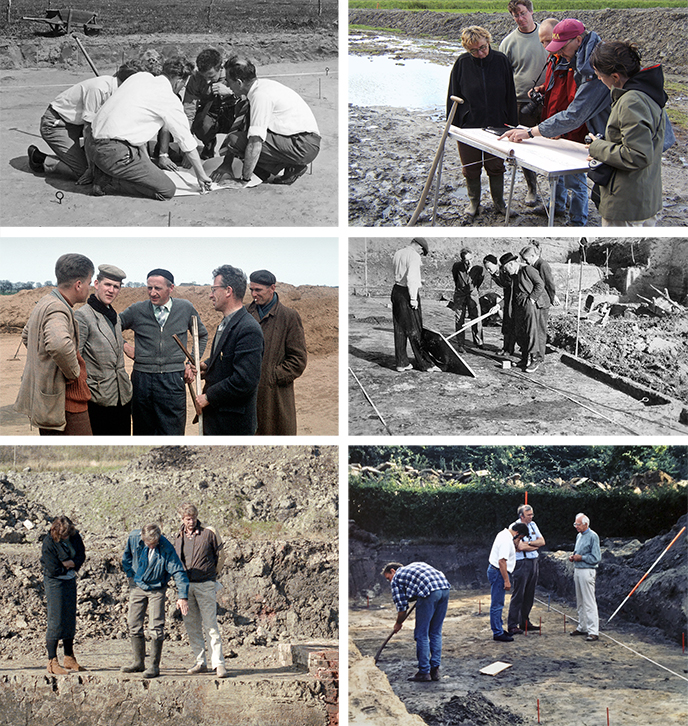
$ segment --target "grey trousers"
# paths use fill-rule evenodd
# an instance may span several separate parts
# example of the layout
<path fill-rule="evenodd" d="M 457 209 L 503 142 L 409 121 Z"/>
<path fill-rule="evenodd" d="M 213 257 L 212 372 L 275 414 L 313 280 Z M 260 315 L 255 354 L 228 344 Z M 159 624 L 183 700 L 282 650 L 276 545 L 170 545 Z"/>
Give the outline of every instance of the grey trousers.
<path fill-rule="evenodd" d="M 190 582 L 188 601 L 189 611 L 184 620 L 191 648 L 197 664 L 207 665 L 205 635 L 207 635 L 212 670 L 225 663 L 222 651 L 222 643 L 217 620 L 217 610 L 215 581 Z"/>
<path fill-rule="evenodd" d="M 274 133 L 268 130 L 266 139 L 263 143 L 260 156 L 256 168 L 276 175 L 286 167 L 306 166 L 314 160 L 320 151 L 320 137 L 314 133 L 304 133 L 287 136 Z M 228 147 L 234 155 L 243 158 L 248 142 L 247 132 L 240 131 L 229 133 L 223 145 Z"/>
<path fill-rule="evenodd" d="M 40 135 L 54 153 L 55 157 L 48 156 L 44 164 L 46 173 L 59 175 L 72 179 L 78 179 L 87 169 L 88 165 L 86 155 L 81 145 L 81 139 L 83 135 L 83 125 L 76 125 L 65 122 L 60 115 L 49 106 L 40 121 Z"/>
<path fill-rule="evenodd" d="M 163 640 L 165 636 L 164 626 L 165 622 L 165 609 L 167 586 L 159 590 L 149 591 L 143 590 L 136 585 L 130 590 L 129 603 L 128 624 L 130 637 L 145 637 L 144 622 L 146 612 L 148 609 L 149 631 L 153 640 Z"/>

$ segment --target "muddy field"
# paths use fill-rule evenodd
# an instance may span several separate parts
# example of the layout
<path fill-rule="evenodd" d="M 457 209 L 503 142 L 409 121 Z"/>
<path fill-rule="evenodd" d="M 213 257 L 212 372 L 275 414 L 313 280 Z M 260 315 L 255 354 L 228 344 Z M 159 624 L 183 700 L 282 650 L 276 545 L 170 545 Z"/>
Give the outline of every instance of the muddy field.
<path fill-rule="evenodd" d="M 188 723 L 190 703 L 196 704 L 198 724 L 217 724 L 224 708 L 233 714 L 226 723 L 258 724 L 273 710 L 272 723 L 327 724 L 327 685 L 287 657 L 295 644 L 309 645 L 312 650 L 335 650 L 338 632 L 337 447 L 161 447 L 144 454 L 119 469 L 104 473 L 86 459 L 75 472 L 43 473 L 5 471 L 0 474 L 0 543 L 2 576 L 7 585 L 2 594 L 0 629 L 0 696 L 7 719 L 0 723 L 55 723 L 66 717 L 69 723 L 106 725 L 102 718 L 117 702 L 128 702 L 117 723 Z M 198 504 L 200 520 L 215 525 L 225 541 L 227 563 L 219 581 L 218 614 L 230 675 L 227 684 L 185 674 L 191 660 L 184 626 L 168 597 L 167 633 L 162 666 L 164 678 L 151 686 L 156 695 L 151 699 L 137 676 L 119 676 L 118 669 L 130 655 L 126 637 L 127 585 L 119 563 L 127 533 L 147 521 L 157 521 L 169 538 L 179 526 L 176 508 L 183 498 Z M 44 678 L 46 613 L 39 560 L 40 540 L 56 513 L 67 513 L 76 523 L 84 539 L 88 558 L 79 575 L 76 650 L 89 672 L 64 679 Z M 255 708 L 246 706 L 254 698 Z"/>
<path fill-rule="evenodd" d="M 298 434 L 336 435 L 338 426 L 338 292 L 336 288 L 309 286 L 294 287 L 285 283 L 278 283 L 278 293 L 285 304 L 297 310 L 301 316 L 304 326 L 309 357 L 308 365 L 303 375 L 294 382 L 297 410 Z M 46 293 L 45 288 L 24 291 L 8 296 L 0 296 L 0 360 L 4 361 L 0 383 L 0 435 L 38 435 L 38 430 L 31 430 L 27 418 L 16 414 L 12 409 L 18 390 L 26 359 L 26 350 L 21 344 L 20 333 L 36 301 Z M 177 286 L 174 295 L 190 300 L 195 306 L 208 330 L 211 341 L 221 317 L 209 302 L 209 286 Z M 120 312 L 134 302 L 147 299 L 145 288 L 123 288 L 114 306 Z M 187 397 L 187 422 L 186 435 L 197 435 L 198 426 L 192 424 L 194 414 L 191 402 Z M 126 358 L 127 369 L 130 374 L 134 362 Z M 127 330 L 124 337 L 133 343 L 133 335 Z"/>
<path fill-rule="evenodd" d="M 519 357 L 511 357 L 508 369 L 497 353 L 503 341 L 499 319 L 484 325 L 485 348 L 474 347 L 468 331 L 465 353 L 459 354 L 476 377 L 447 372 L 431 374 L 415 370 L 400 374 L 395 369 L 392 314 L 390 298 L 392 254 L 404 244 L 395 239 L 350 241 L 349 365 L 360 381 L 349 375 L 350 433 L 404 435 L 426 433 L 485 435 L 584 435 L 629 433 L 667 435 L 687 432 L 678 420 L 688 401 L 688 370 L 682 361 L 688 354 L 687 315 L 685 305 L 688 281 L 681 270 L 687 249 L 681 240 L 596 240 L 586 249 L 592 264 L 578 265 L 579 242 L 563 239 L 541 239 L 544 258 L 551 261 L 561 305 L 550 309 L 547 362 L 534 374 L 525 374 L 514 366 Z M 447 305 L 453 295 L 450 267 L 464 243 L 470 246 L 477 260 L 489 253 L 499 256 L 508 250 L 518 252 L 528 241 L 518 238 L 457 240 L 434 238 L 430 254 L 423 261 L 423 326 L 447 336 L 454 331 L 454 315 Z M 578 333 L 578 358 L 640 385 L 636 393 L 609 386 L 596 371 L 587 376 L 567 363 L 575 352 Z M 652 312 L 642 299 L 658 295 L 652 286 L 671 290 L 670 298 L 683 302 L 671 311 Z M 577 325 L 579 275 L 582 282 L 582 306 L 590 298 L 592 310 L 582 307 L 580 329 Z M 668 401 L 657 406 L 648 403 L 642 390 L 657 392 Z M 488 278 L 481 288 L 481 296 L 499 291 Z M 366 395 L 379 410 L 379 417 Z"/>
<path fill-rule="evenodd" d="M 456 582 L 456 548 L 452 548 L 451 563 L 442 560 L 451 550 L 443 547 L 384 544 L 377 548 L 354 543 L 350 553 L 351 561 L 372 556 L 378 572 L 385 559 L 426 559 L 442 570 L 445 564 L 455 570 L 449 579 L 454 587 L 444 627 L 441 681 L 427 684 L 406 682 L 416 669 L 413 622 L 406 624 L 384 649 L 376 668 L 372 657 L 390 632 L 396 615 L 388 589 L 378 581 L 372 589 L 361 589 L 350 602 L 349 631 L 354 647 L 350 653 L 350 725 L 433 726 L 488 726 L 550 724 L 554 726 L 595 726 L 606 723 L 607 708 L 610 724 L 665 726 L 684 723 L 688 714 L 685 697 L 688 670 L 679 635 L 685 624 L 685 540 L 661 562 L 652 584 L 663 591 L 652 598 L 644 584 L 644 601 L 628 621 L 623 610 L 609 625 L 606 620 L 685 521 L 685 516 L 672 531 L 643 543 L 603 540 L 603 561 L 598 575 L 597 598 L 601 621 L 600 641 L 579 643 L 568 636 L 577 623 L 568 552 L 546 553 L 531 619 L 543 629 L 515 637 L 514 643 L 493 642 L 489 625 L 489 590 L 484 573 L 489 548 L 459 547 L 461 573 L 475 571 L 475 581 Z M 479 670 L 498 660 L 512 666 L 495 676 L 481 675 Z M 660 600 L 673 624 L 657 629 Z M 510 603 L 507 595 L 504 616 Z"/>
<path fill-rule="evenodd" d="M 88 189 L 59 177 L 36 176 L 29 170 L 25 152 L 29 144 L 46 147 L 38 132 L 39 120 L 49 102 L 62 90 L 92 74 L 73 41 L 61 39 L 0 42 L 0 126 L 3 142 L 0 157 L 0 188 L 5 202 L 0 218 L 4 226 L 154 226 L 158 227 L 175 226 L 333 226 L 337 225 L 338 195 L 337 165 L 338 151 L 338 80 L 336 32 L 323 30 L 319 33 L 313 31 L 253 34 L 240 33 L 233 36 L 168 34 L 151 37 L 139 35 L 89 39 L 84 42 L 100 73 L 112 72 L 123 59 L 152 47 L 166 55 L 182 53 L 193 59 L 202 48 L 215 45 L 227 54 L 243 53 L 255 60 L 259 76 L 274 78 L 297 91 L 313 110 L 322 135 L 321 151 L 308 173 L 292 186 L 261 185 L 245 191 L 220 191 L 205 196 L 176 198 L 169 202 L 114 196 L 91 198 Z M 57 203 L 56 192 L 65 194 L 61 203 Z"/>
<path fill-rule="evenodd" d="M 437 108 L 420 111 L 379 106 L 364 107 L 349 105 L 349 223 L 354 226 L 405 226 L 410 219 L 424 187 L 444 126 L 444 111 Z M 475 23 L 490 29 L 496 44 L 514 28 L 513 22 L 508 15 L 462 15 L 422 12 L 350 10 L 350 23 L 399 32 L 399 49 L 391 43 L 376 41 L 376 32 L 366 31 L 369 40 L 349 50 L 364 55 L 388 54 L 399 64 L 410 58 L 423 58 L 447 66 L 447 76 L 456 56 L 434 41 L 459 38 L 461 28 Z M 576 16 L 605 39 L 633 39 L 640 45 L 647 63 L 659 61 L 664 65 L 669 97 L 668 109 L 674 109 L 684 119 L 688 104 L 685 85 L 685 75 L 688 59 L 678 28 L 685 22 L 685 10 L 649 9 L 582 11 Z M 663 156 L 664 201 L 659 220 L 661 226 L 688 226 L 688 128 L 674 125 L 678 142 Z M 467 198 L 458 154 L 454 142 L 448 142 L 445 155 L 436 222 L 437 226 L 462 226 L 468 223 L 463 211 Z M 543 211 L 534 211 L 524 205 L 526 186 L 520 172 L 517 176 L 512 209 L 517 214 L 509 222 L 513 227 L 540 227 L 548 225 Z M 483 188 L 484 210 L 472 221 L 472 226 L 505 226 L 504 217 L 494 213 L 485 182 Z M 421 227 L 431 224 L 434 187 L 428 203 L 417 223 Z M 549 183 L 539 176 L 539 193 L 547 203 L 549 197 Z M 588 226 L 599 226 L 600 219 L 595 206 L 591 202 Z M 438 89 L 437 105 L 443 109 L 446 90 Z M 567 217 L 555 220 L 555 226 L 567 226 Z M 536 20 L 546 18 L 548 13 L 535 13 Z M 408 38 L 420 39 L 409 46 Z"/>

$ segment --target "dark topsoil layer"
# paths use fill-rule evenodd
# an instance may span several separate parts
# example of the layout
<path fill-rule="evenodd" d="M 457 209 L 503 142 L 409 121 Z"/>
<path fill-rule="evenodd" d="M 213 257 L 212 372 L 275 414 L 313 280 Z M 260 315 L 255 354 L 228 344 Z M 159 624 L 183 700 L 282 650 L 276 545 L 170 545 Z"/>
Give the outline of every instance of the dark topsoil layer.
<path fill-rule="evenodd" d="M 214 526 L 224 539 L 227 559 L 220 581 L 224 587 L 218 595 L 218 612 L 227 651 L 295 640 L 338 637 L 337 454 L 336 447 L 163 447 L 154 449 L 122 469 L 107 474 L 8 472 L 0 474 L 0 574 L 5 584 L 0 597 L 0 657 L 12 658 L 12 652 L 42 654 L 46 623 L 43 578 L 39 561 L 41 540 L 54 516 L 63 512 L 74 520 L 84 540 L 88 556 L 78 579 L 78 638 L 125 639 L 128 589 L 120 563 L 128 531 L 150 521 L 160 522 L 164 534 L 170 539 L 180 525 L 176 509 L 182 500 L 193 501 L 199 508 L 199 520 Z M 173 614 L 172 591 L 168 599 L 168 633 L 171 640 L 182 640 L 184 629 L 181 618 Z"/>

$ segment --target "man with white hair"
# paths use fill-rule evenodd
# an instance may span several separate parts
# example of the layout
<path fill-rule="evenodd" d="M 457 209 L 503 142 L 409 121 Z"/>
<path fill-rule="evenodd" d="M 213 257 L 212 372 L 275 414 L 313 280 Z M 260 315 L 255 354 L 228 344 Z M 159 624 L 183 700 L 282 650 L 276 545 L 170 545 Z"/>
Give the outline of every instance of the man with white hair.
<path fill-rule="evenodd" d="M 573 524 L 578 533 L 573 553 L 568 560 L 574 563 L 574 582 L 576 595 L 578 616 L 578 627 L 569 635 L 574 636 L 586 636 L 586 642 L 599 641 L 599 620 L 595 594 L 595 584 L 597 568 L 601 560 L 601 553 L 598 535 L 590 527 L 590 520 L 584 513 L 578 513 Z"/>

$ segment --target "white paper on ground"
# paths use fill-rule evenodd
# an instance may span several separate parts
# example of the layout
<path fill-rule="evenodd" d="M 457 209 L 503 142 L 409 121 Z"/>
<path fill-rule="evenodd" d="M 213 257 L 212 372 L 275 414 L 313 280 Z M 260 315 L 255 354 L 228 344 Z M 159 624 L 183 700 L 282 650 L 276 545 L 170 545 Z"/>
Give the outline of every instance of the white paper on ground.
<path fill-rule="evenodd" d="M 479 670 L 479 672 L 483 674 L 490 675 L 495 675 L 512 666 L 513 665 L 508 663 L 497 661 Z"/>
<path fill-rule="evenodd" d="M 165 171 L 166 175 L 172 180 L 176 188 L 175 196 L 197 196 L 201 194 L 200 188 L 195 173 L 186 169 L 178 168 L 178 171 Z M 234 158 L 233 167 L 233 172 L 239 179 L 231 179 L 227 178 L 218 183 L 212 182 L 210 192 L 227 189 L 244 189 L 254 187 L 262 183 L 260 178 L 253 174 L 250 182 L 244 182 L 240 180 L 242 169 L 242 161 Z M 222 157 L 215 157 L 204 162 L 203 167 L 209 176 L 222 162 Z"/>

